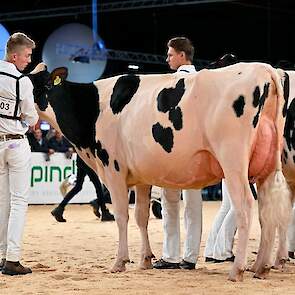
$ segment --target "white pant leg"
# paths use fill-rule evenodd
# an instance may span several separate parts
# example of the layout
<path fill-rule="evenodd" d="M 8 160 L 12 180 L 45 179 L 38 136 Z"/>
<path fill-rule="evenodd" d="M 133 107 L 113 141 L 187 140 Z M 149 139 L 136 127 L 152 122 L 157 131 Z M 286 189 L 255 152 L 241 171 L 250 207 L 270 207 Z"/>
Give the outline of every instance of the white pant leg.
<path fill-rule="evenodd" d="M 201 239 L 202 229 L 202 201 L 201 190 L 194 190 L 183 190 L 184 210 L 184 223 L 186 234 L 184 245 L 184 250 L 183 259 L 188 262 L 196 263 L 199 253 Z"/>
<path fill-rule="evenodd" d="M 288 232 L 288 251 L 293 252 L 295 251 L 295 207 L 293 204 L 292 217 L 290 225 L 289 223 Z"/>
<path fill-rule="evenodd" d="M 23 139 L 19 140 L 7 141 L 7 158 L 9 173 L 9 185 L 11 202 L 10 205 L 11 206 L 7 234 L 7 250 L 6 259 L 10 261 L 19 261 L 21 253 L 21 245 L 25 222 L 28 203 L 28 197 L 30 168 L 31 150 L 27 139 Z"/>
<path fill-rule="evenodd" d="M 222 181 L 222 201 L 221 206 L 215 218 L 208 237 L 206 243 L 204 254 L 205 257 L 214 258 L 214 250 L 217 237 L 220 229 L 226 216 L 230 210 L 231 208 L 230 196 L 225 185 L 224 178 Z"/>
<path fill-rule="evenodd" d="M 6 258 L 7 244 L 7 232 L 8 224 L 10 209 L 10 200 L 8 176 L 8 166 L 6 160 L 6 146 L 5 142 L 0 142 L 0 259 L 5 258 Z"/>
<path fill-rule="evenodd" d="M 213 258 L 220 260 L 224 260 L 233 256 L 233 251 L 232 253 L 234 238 L 237 228 L 236 221 L 236 217 L 235 210 L 233 206 L 229 197 L 228 198 L 228 199 L 231 205 L 230 204 L 230 209 L 226 215 L 218 232 L 215 243 L 213 253 Z"/>
<path fill-rule="evenodd" d="M 179 202 L 180 198 L 180 189 L 173 189 L 163 188 L 162 191 L 161 201 L 162 207 L 163 231 L 163 253 L 162 257 L 165 261 L 173 263 L 178 263 L 180 260 L 180 225 L 179 210 L 180 206 Z"/>

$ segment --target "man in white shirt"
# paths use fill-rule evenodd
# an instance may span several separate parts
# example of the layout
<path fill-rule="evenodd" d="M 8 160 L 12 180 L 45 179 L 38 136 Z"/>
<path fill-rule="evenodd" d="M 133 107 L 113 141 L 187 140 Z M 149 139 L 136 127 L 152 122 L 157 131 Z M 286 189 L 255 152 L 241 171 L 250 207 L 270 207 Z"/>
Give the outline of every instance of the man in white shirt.
<path fill-rule="evenodd" d="M 163 253 L 162 258 L 154 263 L 153 267 L 159 269 L 177 269 L 181 268 L 186 269 L 195 269 L 195 266 L 199 252 L 202 229 L 202 199 L 200 190 L 183 190 L 184 212 L 184 224 L 186 232 L 186 238 L 185 236 L 183 259 L 180 259 L 180 219 L 179 214 L 180 206 L 179 202 L 180 200 L 181 190 L 175 189 L 163 188 L 161 194 L 164 237 L 163 244 Z M 196 72 L 195 68 L 192 64 L 194 52 L 194 48 L 190 40 L 184 37 L 177 37 L 168 41 L 167 62 L 172 70 L 177 70 L 177 73 L 191 73 Z"/>
<path fill-rule="evenodd" d="M 0 267 L 2 274 L 11 275 L 23 275 L 32 272 L 30 268 L 22 266 L 19 261 L 21 254 L 21 245 L 28 202 L 28 197 L 31 153 L 29 144 L 25 134 L 29 127 L 35 125 L 38 120 L 38 115 L 34 107 L 33 86 L 29 78 L 25 76 L 21 73 L 31 61 L 32 48 L 35 48 L 35 42 L 22 33 L 16 33 L 11 35 L 6 45 L 6 54 L 4 60 L 0 61 L 0 256 L 1 260 Z"/>

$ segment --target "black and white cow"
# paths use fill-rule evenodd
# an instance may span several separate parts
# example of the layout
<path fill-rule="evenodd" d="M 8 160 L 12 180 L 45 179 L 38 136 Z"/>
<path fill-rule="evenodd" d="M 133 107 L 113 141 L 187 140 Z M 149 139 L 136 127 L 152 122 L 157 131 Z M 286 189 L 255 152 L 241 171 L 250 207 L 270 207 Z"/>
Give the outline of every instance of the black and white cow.
<path fill-rule="evenodd" d="M 184 75 L 180 73 L 157 75 L 124 75 L 101 80 L 86 84 L 79 84 L 66 81 L 66 69 L 62 68 L 56 69 L 51 75 L 51 90 L 44 88 L 44 72 L 35 75 L 33 79 L 35 87 L 39 115 L 61 131 L 75 146 L 79 154 L 87 164 L 97 172 L 110 191 L 119 232 L 119 243 L 117 259 L 112 269 L 113 272 L 124 271 L 129 258 L 127 242 L 128 202 L 127 189 L 131 186 L 136 185 L 136 204 L 135 215 L 142 236 L 141 268 L 150 268 L 152 253 L 149 242 L 147 228 L 149 213 L 149 199 L 150 185 L 177 188 L 199 188 L 219 182 L 221 178 L 225 179 L 236 209 L 239 236 L 235 261 L 229 277 L 231 281 L 241 280 L 244 272 L 250 225 L 252 218 L 253 199 L 249 185 L 249 178 L 254 179 L 259 187 L 260 199 L 265 200 L 260 217 L 264 222 L 263 232 L 272 235 L 273 215 L 282 219 L 288 218 L 288 213 L 280 211 L 281 206 L 277 206 L 278 193 L 282 204 L 289 205 L 289 192 L 281 171 L 280 153 L 284 122 L 282 111 L 284 103 L 282 84 L 283 72 L 261 63 L 239 63 L 231 66 L 215 70 L 203 70 L 197 73 Z M 262 276 L 265 272 L 265 265 L 270 263 L 270 254 L 265 254 L 256 266 L 256 276 Z M 273 247 L 271 238 L 268 243 Z M 280 259 L 287 253 L 282 253 Z"/>

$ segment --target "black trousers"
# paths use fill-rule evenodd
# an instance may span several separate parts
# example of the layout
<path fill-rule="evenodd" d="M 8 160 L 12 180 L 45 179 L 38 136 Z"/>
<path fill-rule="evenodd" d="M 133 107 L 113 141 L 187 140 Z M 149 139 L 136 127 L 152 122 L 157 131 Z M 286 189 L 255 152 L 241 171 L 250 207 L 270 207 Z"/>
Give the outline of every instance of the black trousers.
<path fill-rule="evenodd" d="M 96 194 L 98 205 L 101 209 L 101 211 L 105 211 L 106 209 L 103 191 L 102 190 L 102 186 L 100 181 L 97 175 L 88 165 L 84 163 L 82 159 L 77 155 L 77 159 L 76 163 L 77 167 L 77 177 L 75 186 L 66 194 L 63 200 L 60 204 L 59 206 L 64 208 L 73 197 L 82 190 L 83 185 L 85 178 L 87 174 L 90 179 L 90 181 L 94 184 L 96 192 Z"/>

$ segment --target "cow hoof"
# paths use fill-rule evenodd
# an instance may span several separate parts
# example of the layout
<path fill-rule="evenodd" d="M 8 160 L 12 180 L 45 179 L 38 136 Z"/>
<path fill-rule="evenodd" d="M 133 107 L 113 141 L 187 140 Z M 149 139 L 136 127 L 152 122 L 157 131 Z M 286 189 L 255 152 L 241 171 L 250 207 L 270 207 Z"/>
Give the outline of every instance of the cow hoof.
<path fill-rule="evenodd" d="M 112 267 L 110 271 L 112 273 L 122 272 L 126 271 L 126 266 L 125 265 L 123 266 L 116 266 L 116 265 Z"/>
<path fill-rule="evenodd" d="M 283 271 L 286 265 L 286 263 L 288 259 L 285 257 L 282 258 L 277 260 L 276 259 L 275 265 L 271 268 L 274 269 Z"/>
<path fill-rule="evenodd" d="M 139 269 L 143 270 L 152 269 L 153 267 L 152 262 L 151 264 L 151 260 L 150 262 L 145 262 L 147 261 L 140 263 L 139 268 Z"/>
<path fill-rule="evenodd" d="M 254 278 L 262 280 L 265 280 L 267 278 L 267 274 L 265 273 L 255 273 L 253 277 Z"/>
<path fill-rule="evenodd" d="M 156 258 L 155 257 L 153 254 L 149 254 L 151 255 L 143 256 L 139 266 L 139 269 L 145 270 L 146 269 L 152 269 L 153 267 L 152 262 L 152 258 Z"/>
<path fill-rule="evenodd" d="M 266 279 L 270 271 L 271 267 L 271 266 L 267 264 L 259 270 L 256 271 L 254 275 L 254 278 L 261 279 Z"/>
<path fill-rule="evenodd" d="M 254 266 L 251 267 L 251 266 L 247 267 L 246 266 L 246 271 L 255 273 L 256 271 L 256 267 Z"/>
<path fill-rule="evenodd" d="M 128 259 L 126 260 L 116 262 L 112 268 L 111 268 L 110 272 L 113 273 L 122 272 L 126 271 L 126 266 L 124 265 L 128 262 L 130 262 L 130 260 Z"/>
<path fill-rule="evenodd" d="M 233 282 L 243 281 L 243 279 L 244 269 L 233 269 L 230 273 L 228 279 Z"/>

